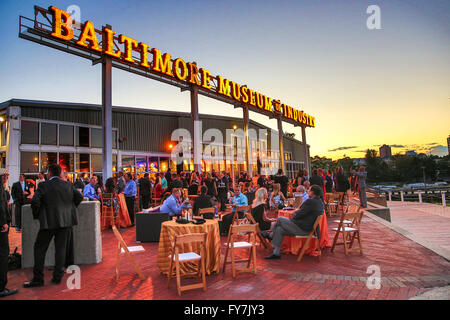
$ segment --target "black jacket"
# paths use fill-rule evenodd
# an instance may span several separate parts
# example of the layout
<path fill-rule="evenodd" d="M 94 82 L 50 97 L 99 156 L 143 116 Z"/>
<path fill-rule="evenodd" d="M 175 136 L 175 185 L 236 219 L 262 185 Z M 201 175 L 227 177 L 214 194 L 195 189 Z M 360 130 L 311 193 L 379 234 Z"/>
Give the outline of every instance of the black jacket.
<path fill-rule="evenodd" d="M 312 187 L 312 185 L 317 185 L 321 187 L 322 189 L 324 181 L 322 177 L 316 174 L 317 175 L 312 175 L 309 180 L 309 181 Z"/>
<path fill-rule="evenodd" d="M 0 183 L 0 229 L 3 225 L 7 224 L 9 225 L 11 221 L 11 217 L 9 211 L 7 202 L 9 198 L 9 194 L 8 193 Z"/>
<path fill-rule="evenodd" d="M 27 182 L 25 180 L 25 192 L 27 192 L 25 195 L 24 192 L 20 183 L 20 181 L 18 181 L 14 183 L 11 188 L 11 196 L 12 196 L 15 203 L 25 203 L 26 199 L 26 198 L 30 193 L 29 186 Z"/>
<path fill-rule="evenodd" d="M 149 196 L 150 194 L 151 185 L 149 179 L 147 178 L 142 178 L 140 179 L 139 180 L 139 193 L 140 195 Z"/>
<path fill-rule="evenodd" d="M 74 226 L 77 225 L 76 209 L 83 199 L 81 193 L 76 190 L 70 182 L 64 181 L 58 178 L 53 178 L 53 179 L 40 183 L 39 187 L 33 197 L 31 204 L 34 218 L 40 220 L 40 229 L 55 229 Z"/>
<path fill-rule="evenodd" d="M 210 196 L 209 196 L 205 194 L 201 194 L 199 197 L 195 198 L 194 202 L 193 211 L 194 215 L 198 215 L 198 210 L 201 209 L 205 208 L 209 208 L 213 207 Z M 209 219 L 213 219 L 214 217 L 210 214 L 206 214 L 205 213 L 204 218 Z"/>
<path fill-rule="evenodd" d="M 297 210 L 291 220 L 293 222 L 300 228 L 304 231 L 308 232 L 312 231 L 313 226 L 315 221 L 317 217 L 323 214 L 324 210 L 324 204 L 320 197 L 314 197 L 316 198 L 311 198 L 305 201 L 301 206 L 299 210 Z"/>

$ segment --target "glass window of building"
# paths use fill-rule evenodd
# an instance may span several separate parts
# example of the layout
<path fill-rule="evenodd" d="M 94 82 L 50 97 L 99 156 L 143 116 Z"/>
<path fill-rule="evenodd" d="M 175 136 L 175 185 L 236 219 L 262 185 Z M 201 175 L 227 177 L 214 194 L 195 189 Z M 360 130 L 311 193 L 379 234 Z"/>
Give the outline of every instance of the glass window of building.
<path fill-rule="evenodd" d="M 53 152 L 41 152 L 41 170 L 42 170 L 46 171 L 49 166 L 53 164 L 57 164 L 57 153 Z"/>
<path fill-rule="evenodd" d="M 89 128 L 85 127 L 77 127 L 77 131 L 76 129 L 77 135 L 77 146 L 82 147 L 89 147 Z"/>
<path fill-rule="evenodd" d="M 136 159 L 136 163 L 137 173 L 143 173 L 147 172 L 147 158 L 144 156 L 137 156 Z"/>
<path fill-rule="evenodd" d="M 7 133 L 8 135 L 7 126 L 7 122 L 5 121 L 3 122 L 2 122 L 0 127 L 1 129 L 1 146 L 6 146 L 7 142 Z"/>
<path fill-rule="evenodd" d="M 87 173 L 90 171 L 90 163 L 89 154 L 76 154 L 76 172 L 80 172 Z"/>
<path fill-rule="evenodd" d="M 1 152 L 0 155 L 0 168 L 6 168 L 6 152 Z"/>
<path fill-rule="evenodd" d="M 148 171 L 151 172 L 158 172 L 159 170 L 158 161 L 158 157 L 148 157 Z"/>
<path fill-rule="evenodd" d="M 167 171 L 169 167 L 169 162 L 168 158 L 160 158 L 160 171 L 163 172 L 167 172 Z M 172 171 L 172 168 L 171 169 Z"/>
<path fill-rule="evenodd" d="M 103 142 L 102 129 L 91 128 L 91 147 L 96 148 L 102 148 L 103 146 Z"/>
<path fill-rule="evenodd" d="M 69 125 L 60 125 L 59 128 L 59 145 L 64 146 L 73 146 L 74 144 L 74 127 Z"/>
<path fill-rule="evenodd" d="M 117 172 L 117 154 L 113 154 L 112 157 L 112 162 L 113 160 L 112 166 L 112 170 L 113 172 Z"/>
<path fill-rule="evenodd" d="M 59 164 L 64 171 L 67 172 L 73 172 L 74 170 L 74 154 L 72 153 L 60 153 L 59 156 Z"/>
<path fill-rule="evenodd" d="M 39 124 L 38 122 L 23 120 L 21 122 L 21 143 L 24 144 L 39 144 Z"/>
<path fill-rule="evenodd" d="M 57 143 L 57 124 L 49 123 L 41 123 L 41 144 L 44 145 L 56 145 Z"/>
<path fill-rule="evenodd" d="M 133 155 L 123 155 L 122 158 L 122 170 L 125 172 L 135 173 L 135 159 Z"/>
<path fill-rule="evenodd" d="M 91 154 L 91 169 L 93 173 L 98 172 L 96 173 L 102 172 L 102 154 Z"/>
<path fill-rule="evenodd" d="M 117 149 L 117 130 L 112 130 L 112 147 L 113 149 Z"/>
<path fill-rule="evenodd" d="M 23 173 L 35 173 L 39 172 L 39 156 L 38 152 L 21 152 L 20 163 L 20 172 Z"/>

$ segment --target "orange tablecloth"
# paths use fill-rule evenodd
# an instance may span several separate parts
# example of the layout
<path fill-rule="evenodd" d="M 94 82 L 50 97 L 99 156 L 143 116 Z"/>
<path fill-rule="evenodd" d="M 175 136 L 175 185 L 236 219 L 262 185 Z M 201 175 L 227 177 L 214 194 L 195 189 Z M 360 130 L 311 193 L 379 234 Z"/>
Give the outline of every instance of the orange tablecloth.
<path fill-rule="evenodd" d="M 296 238 L 292 236 L 285 236 L 280 250 L 284 253 L 298 255 L 306 239 L 302 239 Z M 324 213 L 321 220 L 320 225 L 320 244 L 321 248 L 327 247 L 331 247 L 331 242 L 329 238 L 328 232 L 328 228 L 326 214 Z M 316 241 L 311 241 L 310 239 L 309 246 L 304 254 L 306 254 L 314 256 L 318 254 L 315 252 L 316 246 Z M 296 210 L 278 210 L 278 216 L 281 216 L 289 218 L 293 215 Z"/>
<path fill-rule="evenodd" d="M 202 233 L 207 232 L 206 255 L 206 272 L 208 275 L 212 273 L 219 273 L 220 269 L 220 245 L 221 247 L 219 226 L 217 220 L 210 220 L 208 218 L 204 224 L 196 225 L 192 223 L 184 224 L 179 224 L 174 221 L 167 221 L 162 223 L 161 227 L 160 240 L 158 250 L 157 265 L 162 273 L 167 274 L 170 264 L 169 254 L 171 254 L 172 246 L 175 235 L 181 235 L 193 233 Z M 198 271 L 197 270 L 197 263 L 181 263 L 181 273 L 184 274 Z M 200 253 L 200 246 L 198 242 L 193 244 L 187 244 L 182 247 L 182 252 L 195 252 Z"/>
<path fill-rule="evenodd" d="M 122 194 L 115 195 L 119 201 L 120 207 L 117 213 L 116 227 L 122 227 L 123 228 L 131 226 L 131 222 L 125 200 L 124 194 L 120 193 Z M 106 229 L 112 225 L 112 220 L 102 219 L 101 224 L 102 222 L 102 230 Z M 119 225 L 118 220 L 120 220 L 120 226 Z"/>

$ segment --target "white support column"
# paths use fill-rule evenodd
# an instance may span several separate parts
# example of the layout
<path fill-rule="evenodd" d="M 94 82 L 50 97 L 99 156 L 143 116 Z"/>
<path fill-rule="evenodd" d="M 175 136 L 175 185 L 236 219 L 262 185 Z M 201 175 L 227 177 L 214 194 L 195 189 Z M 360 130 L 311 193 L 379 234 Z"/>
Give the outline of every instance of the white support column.
<path fill-rule="evenodd" d="M 392 192 L 389 191 L 388 193 L 389 201 L 392 201 Z"/>
<path fill-rule="evenodd" d="M 194 161 L 194 169 L 200 173 L 201 171 L 201 133 L 202 135 L 201 129 L 201 125 L 199 120 L 198 103 L 198 86 L 192 86 L 191 91 L 191 106 L 192 128 L 193 145 Z"/>
<path fill-rule="evenodd" d="M 244 106 L 243 109 L 244 130 L 245 134 L 245 157 L 247 165 L 247 171 L 249 175 L 250 179 L 252 176 L 252 164 L 250 161 L 250 147 L 248 130 L 249 118 L 249 113 L 248 106 Z"/>
<path fill-rule="evenodd" d="M 103 137 L 102 178 L 104 184 L 107 179 L 113 175 L 112 168 L 112 61 L 110 57 L 105 57 L 102 63 L 102 117 Z"/>
<path fill-rule="evenodd" d="M 9 181 L 11 185 L 14 182 L 19 180 L 20 170 L 20 149 L 19 151 L 20 139 L 21 121 L 20 119 L 21 115 L 21 111 L 20 107 L 12 106 L 8 108 L 7 113 L 8 128 L 7 129 L 7 143 L 6 168 L 10 174 Z"/>
<path fill-rule="evenodd" d="M 400 191 L 401 198 L 401 202 L 404 202 L 404 192 L 402 191 Z"/>
<path fill-rule="evenodd" d="M 307 146 L 306 137 L 306 133 L 305 126 L 301 126 L 302 135 L 302 139 L 304 150 L 305 164 L 305 168 L 307 171 L 309 176 L 311 175 L 310 170 L 310 165 L 309 154 Z"/>
<path fill-rule="evenodd" d="M 283 139 L 283 135 L 282 120 L 280 115 L 277 119 L 278 132 L 279 140 L 279 150 L 280 166 L 279 168 L 283 170 L 283 174 L 286 175 L 285 164 L 284 156 Z"/>
<path fill-rule="evenodd" d="M 446 199 L 445 197 L 446 191 L 441 191 L 442 199 L 442 203 L 443 207 L 446 207 Z"/>
<path fill-rule="evenodd" d="M 422 200 L 422 191 L 418 191 L 419 203 L 420 203 L 424 202 Z"/>

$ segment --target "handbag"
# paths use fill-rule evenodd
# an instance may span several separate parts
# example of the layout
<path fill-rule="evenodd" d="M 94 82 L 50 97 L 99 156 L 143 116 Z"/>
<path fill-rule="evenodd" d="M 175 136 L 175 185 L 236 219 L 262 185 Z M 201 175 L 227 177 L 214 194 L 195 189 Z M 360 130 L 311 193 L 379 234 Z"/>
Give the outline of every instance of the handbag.
<path fill-rule="evenodd" d="M 17 253 L 17 251 L 18 247 L 16 247 L 13 253 L 9 254 L 8 259 L 8 270 L 13 270 L 20 269 L 21 267 L 21 254 Z"/>

